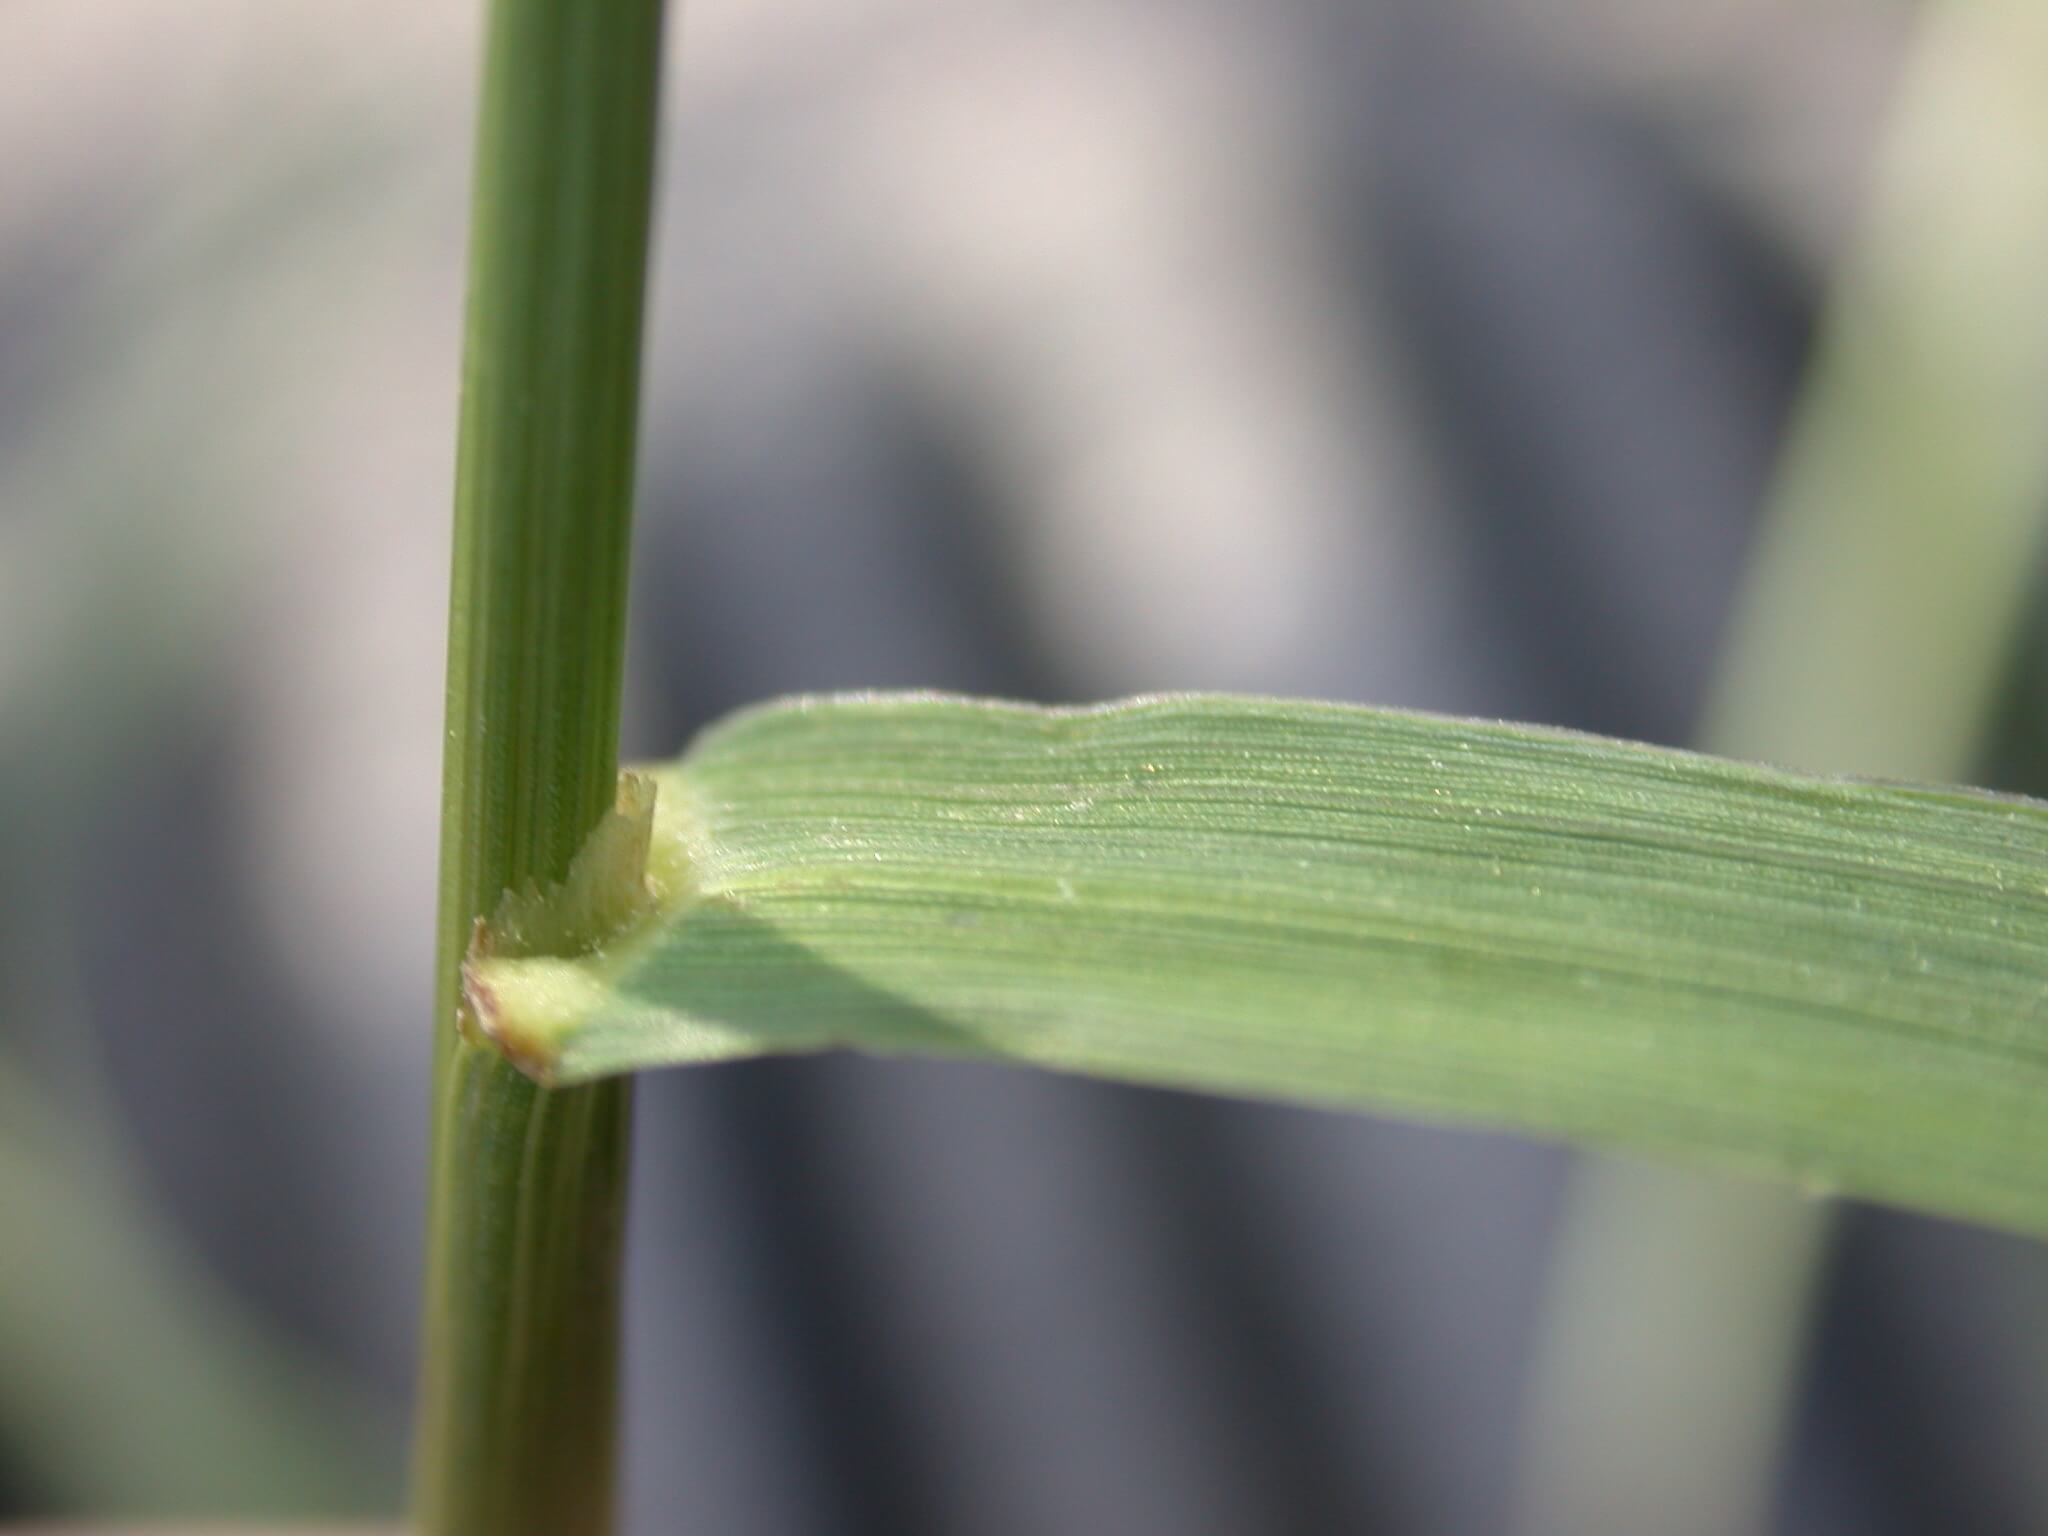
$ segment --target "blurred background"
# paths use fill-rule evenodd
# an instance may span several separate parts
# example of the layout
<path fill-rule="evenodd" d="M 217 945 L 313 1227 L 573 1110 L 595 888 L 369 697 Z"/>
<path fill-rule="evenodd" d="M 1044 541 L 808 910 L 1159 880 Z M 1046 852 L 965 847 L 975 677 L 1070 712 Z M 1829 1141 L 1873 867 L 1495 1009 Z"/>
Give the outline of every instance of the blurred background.
<path fill-rule="evenodd" d="M 2048 411 L 2048 50 L 2027 0 L 689 0 L 676 19 L 652 299 L 625 749 L 666 756 L 720 711 L 783 690 L 915 685 L 1062 701 L 1189 687 L 1315 695 L 1541 721 L 1808 763 L 2048 789 L 2048 639 L 2035 616 Z M 391 0 L 6 0 L 0 7 L 0 1514 L 388 1512 L 399 1499 L 421 1253 L 441 689 L 468 153 L 480 6 Z M 2048 1528 L 2048 1253 L 2014 1237 L 1593 1164 L 1516 1140 L 966 1067 L 823 1059 L 658 1074 L 639 1094 L 627 1333 L 630 1529 L 766 1536 L 1543 1532 L 2007 1533 Z"/>

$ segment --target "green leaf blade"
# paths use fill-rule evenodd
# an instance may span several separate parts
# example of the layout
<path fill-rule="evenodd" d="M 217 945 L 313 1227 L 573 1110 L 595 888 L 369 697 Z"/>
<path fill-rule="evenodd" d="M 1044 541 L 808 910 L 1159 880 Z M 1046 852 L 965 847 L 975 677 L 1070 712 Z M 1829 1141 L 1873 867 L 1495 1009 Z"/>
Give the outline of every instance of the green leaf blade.
<path fill-rule="evenodd" d="M 533 1073 L 556 1083 L 736 1055 L 842 1047 L 1011 1061 L 1140 1082 L 1410 1114 L 1707 1162 L 2023 1229 L 2048 1231 L 2048 805 L 1990 795 L 1824 779 L 1557 731 L 1320 704 L 1189 695 L 1071 711 L 920 696 L 802 699 L 736 716 L 656 775 L 653 920 L 580 959 L 471 959 L 469 1003 L 487 1032 Z"/>

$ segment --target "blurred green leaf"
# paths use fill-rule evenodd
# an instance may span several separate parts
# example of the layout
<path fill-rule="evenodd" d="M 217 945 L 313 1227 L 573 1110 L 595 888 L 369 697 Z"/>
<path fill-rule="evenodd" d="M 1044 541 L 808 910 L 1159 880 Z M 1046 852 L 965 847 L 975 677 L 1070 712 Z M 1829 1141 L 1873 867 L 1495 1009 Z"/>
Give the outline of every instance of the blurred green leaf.
<path fill-rule="evenodd" d="M 97 1514 L 271 1517 L 365 1513 L 389 1502 L 397 1469 L 369 1398 L 244 1305 L 190 1252 L 149 1191 L 131 1182 L 97 1103 L 30 1078 L 0 1049 L 0 1209 L 7 1223 L 0 1254 L 0 1431 L 29 1495 Z"/>

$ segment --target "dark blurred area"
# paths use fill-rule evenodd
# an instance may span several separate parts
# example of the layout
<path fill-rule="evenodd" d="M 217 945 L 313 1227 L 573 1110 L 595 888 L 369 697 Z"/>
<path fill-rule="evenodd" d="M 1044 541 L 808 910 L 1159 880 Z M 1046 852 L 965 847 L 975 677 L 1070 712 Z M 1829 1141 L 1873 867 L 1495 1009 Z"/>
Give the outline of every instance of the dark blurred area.
<path fill-rule="evenodd" d="M 1882 0 L 1036 0 L 691 1 L 678 19 L 654 281 L 625 748 L 665 757 L 722 710 L 780 691 L 910 685 L 1064 701 L 1190 687 L 1315 695 L 1545 721 L 1669 743 L 1690 739 L 1917 13 Z M 0 1514 L 396 1506 L 420 1267 L 441 671 L 476 6 L 384 0 L 13 0 L 0 10 Z M 1522 1141 L 983 1069 L 828 1058 L 659 1074 L 639 1094 L 627 1329 L 630 1529 L 776 1536 L 1510 1531 L 1519 1429 L 1568 1159 Z M 1827 1268 L 1773 1516 L 1781 1532 L 1967 1536 L 2048 1528 L 2048 1261 L 2020 1240 L 1855 1207 Z M 1994 777 L 2040 790 L 2038 627 L 2017 642 Z"/>

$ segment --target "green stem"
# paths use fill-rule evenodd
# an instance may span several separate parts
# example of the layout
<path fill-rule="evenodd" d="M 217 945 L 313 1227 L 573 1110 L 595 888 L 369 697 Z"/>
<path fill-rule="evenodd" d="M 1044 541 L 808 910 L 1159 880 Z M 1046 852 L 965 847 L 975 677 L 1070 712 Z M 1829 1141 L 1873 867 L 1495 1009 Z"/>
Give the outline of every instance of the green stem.
<path fill-rule="evenodd" d="M 508 890 L 558 880 L 614 796 L 642 315 L 661 46 L 661 0 L 491 0 L 479 126 L 454 534 L 435 1017 L 435 1108 L 422 1372 L 414 1467 L 417 1529 L 432 1536 L 604 1533 L 611 1526 L 620 1249 L 629 1102 L 624 1085 L 545 1092 L 455 1034 L 460 963 L 473 924 Z"/>

